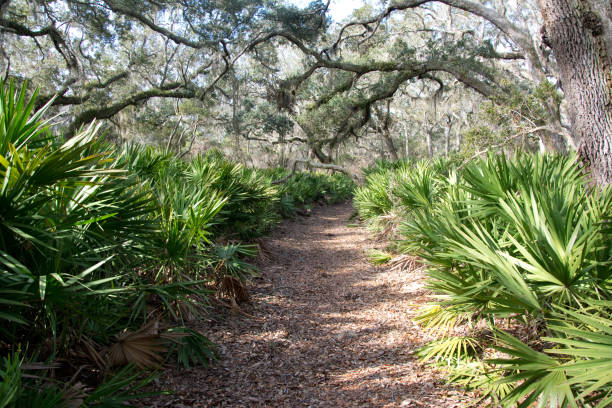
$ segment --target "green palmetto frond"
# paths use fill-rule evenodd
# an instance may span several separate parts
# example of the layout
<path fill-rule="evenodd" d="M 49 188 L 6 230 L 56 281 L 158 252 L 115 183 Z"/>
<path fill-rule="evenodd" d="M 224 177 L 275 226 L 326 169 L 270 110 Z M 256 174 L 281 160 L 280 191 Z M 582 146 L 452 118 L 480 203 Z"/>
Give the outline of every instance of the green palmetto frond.
<path fill-rule="evenodd" d="M 487 361 L 502 370 L 507 370 L 508 374 L 498 381 L 502 384 L 515 384 L 514 389 L 500 402 L 505 406 L 529 407 L 534 401 L 539 401 L 538 407 L 577 407 L 576 399 L 562 366 L 561 362 L 543 353 L 537 351 L 512 336 L 498 330 L 496 334 L 499 344 L 492 347 L 511 357 L 492 359 Z"/>
<path fill-rule="evenodd" d="M 391 173 L 387 172 L 381 173 L 372 173 L 366 177 L 366 186 L 357 189 L 354 196 L 354 204 L 360 215 L 363 219 L 368 220 L 389 213 L 394 205 L 390 195 L 391 191 L 390 183 Z"/>
<path fill-rule="evenodd" d="M 37 89 L 29 98 L 27 95 L 27 88 L 24 84 L 19 92 L 16 89 L 12 80 L 7 86 L 0 80 L 0 156 L 7 156 L 11 145 L 17 152 L 27 144 L 36 144 L 43 143 L 46 138 L 46 126 L 49 121 L 44 121 L 41 119 L 55 99 L 48 100 L 47 104 L 35 112 L 33 111 L 38 91 Z"/>
<path fill-rule="evenodd" d="M 10 355 L 2 358 L 0 362 L 0 408 L 2 408 L 14 406 L 15 401 L 19 395 L 21 383 L 21 366 L 23 359 L 16 355 Z"/>
<path fill-rule="evenodd" d="M 257 268 L 243 259 L 257 257 L 258 250 L 256 245 L 234 244 L 227 244 L 225 245 L 213 245 L 209 259 L 210 265 L 213 272 L 214 280 L 217 282 L 221 281 L 225 276 L 231 276 L 236 278 L 241 281 L 245 281 L 250 277 L 255 275 Z"/>
<path fill-rule="evenodd" d="M 515 384 L 514 389 L 501 402 L 510 407 L 516 403 L 525 407 L 538 399 L 540 407 L 590 406 L 600 408 L 608 407 L 612 401 L 612 322 L 610 318 L 611 301 L 591 301 L 589 309 L 573 310 L 559 307 L 549 327 L 552 335 L 541 338 L 551 346 L 542 352 L 537 351 L 506 333 L 497 332 L 498 345 L 494 346 L 497 350 L 510 356 L 510 358 L 490 359 L 489 363 L 495 364 L 498 369 L 508 370 L 509 374 L 498 382 L 508 384 Z"/>
<path fill-rule="evenodd" d="M 437 301 L 426 306 L 420 310 L 418 315 L 413 319 L 423 327 L 433 333 L 441 333 L 441 334 L 449 332 L 458 325 L 468 320 L 468 314 L 461 307 L 453 307 L 449 305 L 442 306 Z M 444 302 L 444 299 L 441 295 L 439 298 L 440 302 Z M 471 314 L 472 310 L 470 308 L 469 313 Z"/>
<path fill-rule="evenodd" d="M 554 314 L 555 319 L 550 326 L 550 330 L 558 335 L 554 337 L 546 337 L 542 339 L 559 346 L 547 349 L 546 352 L 570 360 L 563 365 L 569 379 L 569 384 L 579 391 L 578 400 L 597 402 L 597 408 L 609 407 L 612 403 L 612 319 L 610 313 L 612 309 L 612 301 L 590 301 L 590 307 L 583 310 L 571 310 L 564 308 L 559 308 L 560 311 Z"/>
<path fill-rule="evenodd" d="M 501 383 L 502 374 L 491 369 L 491 366 L 478 359 L 460 360 L 453 365 L 446 365 L 441 368 L 447 376 L 448 383 L 462 386 L 469 390 L 475 389 L 479 391 L 479 398 L 472 406 L 479 406 L 478 404 L 488 399 L 492 402 L 491 406 L 499 406 L 501 400 L 509 394 L 513 388 L 512 384 L 505 383 Z"/>
<path fill-rule="evenodd" d="M 212 361 L 216 360 L 218 356 L 215 345 L 207 338 L 199 332 L 187 327 L 177 327 L 168 330 L 162 337 L 168 340 L 171 349 L 176 349 L 177 362 L 179 366 L 187 368 L 193 365 L 202 365 L 207 366 Z"/>
<path fill-rule="evenodd" d="M 411 209 L 420 208 L 430 208 L 438 201 L 438 197 L 445 183 L 441 176 L 435 172 L 433 168 L 429 166 L 427 162 L 418 162 L 414 169 L 409 169 L 405 168 L 396 172 L 393 181 L 393 195 L 399 198 L 402 205 Z"/>
<path fill-rule="evenodd" d="M 542 406 L 607 406 L 611 404 L 610 377 L 609 306 L 597 308 L 589 306 L 593 302 L 608 302 L 611 296 L 612 254 L 610 221 L 612 217 L 612 189 L 608 187 L 596 190 L 589 186 L 573 156 L 518 155 L 511 160 L 501 155 L 473 162 L 460 171 L 434 172 L 434 165 L 424 169 L 407 167 L 394 176 L 398 183 L 392 192 L 402 197 L 403 212 L 398 211 L 399 202 L 391 195 L 389 211 L 398 212 L 404 218 L 399 227 L 403 239 L 398 246 L 402 251 L 421 256 L 429 267 L 427 287 L 434 293 L 435 306 L 420 316 L 420 321 L 435 333 L 446 337 L 457 322 L 479 323 L 493 329 L 502 320 L 521 328 L 518 332 L 533 328 L 533 318 L 546 334 L 545 351 L 536 350 L 531 335 L 524 343 L 506 333 L 498 333 L 494 339 L 495 346 L 504 356 L 483 363 L 495 370 L 490 376 L 500 378 L 492 395 L 503 396 L 502 405 L 527 407 L 536 401 Z M 432 344 L 428 358 L 458 350 L 460 339 L 446 338 Z M 367 183 L 362 194 L 373 194 L 379 187 L 369 192 Z M 487 379 L 482 385 L 491 392 Z M 461 374 L 458 380 L 468 378 Z"/>
<path fill-rule="evenodd" d="M 375 249 L 371 249 L 373 250 L 368 251 L 367 255 L 369 260 L 373 263 L 379 265 L 387 263 L 393 258 L 392 254 L 391 254 L 387 252 Z"/>
<path fill-rule="evenodd" d="M 118 319 L 109 312 L 122 303 L 117 294 L 128 288 L 130 283 L 121 267 L 135 262 L 142 257 L 142 244 L 156 228 L 148 217 L 152 212 L 150 196 L 145 186 L 128 176 L 112 159 L 113 149 L 99 141 L 96 135 L 99 126 L 93 123 L 81 130 L 70 140 L 62 142 L 48 134 L 42 116 L 46 108 L 32 114 L 33 98 L 26 103 L 24 86 L 19 94 L 11 87 L 2 89 L 0 138 L 7 148 L 0 154 L 0 205 L 3 209 L 0 225 L 0 278 L 3 312 L 0 318 L 10 324 L 0 334 L 4 340 L 17 341 L 24 338 L 35 340 L 40 337 L 48 337 L 58 346 L 57 341 L 68 342 L 73 333 L 86 329 L 101 333 L 108 329 L 108 323 Z"/>
<path fill-rule="evenodd" d="M 87 395 L 82 406 L 86 408 L 120 408 L 134 406 L 127 402 L 141 398 L 160 394 L 160 392 L 149 392 L 142 389 L 146 386 L 154 379 L 155 373 L 143 376 L 133 365 L 129 365 L 106 377 L 102 383 Z"/>
<path fill-rule="evenodd" d="M 465 336 L 454 336 L 438 339 L 431 342 L 419 349 L 418 354 L 419 358 L 425 362 L 431 360 L 448 364 L 455 364 L 459 360 L 468 360 L 476 355 L 480 349 L 480 343 L 478 338 L 467 335 Z"/>

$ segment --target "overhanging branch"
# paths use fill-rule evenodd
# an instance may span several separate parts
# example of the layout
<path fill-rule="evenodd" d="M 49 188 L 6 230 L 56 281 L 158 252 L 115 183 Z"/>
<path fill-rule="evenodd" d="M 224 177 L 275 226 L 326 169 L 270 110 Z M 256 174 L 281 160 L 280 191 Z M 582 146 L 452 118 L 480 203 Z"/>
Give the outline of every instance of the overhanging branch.
<path fill-rule="evenodd" d="M 307 165 L 311 167 L 318 168 L 327 169 L 343 173 L 349 176 L 351 176 L 350 172 L 346 169 L 341 166 L 332 164 L 322 163 L 315 163 L 309 160 L 298 160 L 300 159 L 294 161 L 291 171 L 288 175 L 278 180 L 272 181 L 271 184 L 276 185 L 281 184 L 285 182 L 291 178 L 295 174 L 297 167 L 297 165 L 301 163 Z"/>

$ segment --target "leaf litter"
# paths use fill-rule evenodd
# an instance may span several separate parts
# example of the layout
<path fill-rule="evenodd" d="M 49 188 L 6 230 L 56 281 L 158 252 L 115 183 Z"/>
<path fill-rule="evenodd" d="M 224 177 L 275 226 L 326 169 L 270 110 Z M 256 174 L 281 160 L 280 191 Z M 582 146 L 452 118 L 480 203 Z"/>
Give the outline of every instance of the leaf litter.
<path fill-rule="evenodd" d="M 477 395 L 446 385 L 443 374 L 419 363 L 415 354 L 417 349 L 431 339 L 413 320 L 418 308 L 428 302 L 428 293 L 424 287 L 424 272 L 414 260 L 402 259 L 404 268 L 396 264 L 376 266 L 367 261 L 367 252 L 381 245 L 372 239 L 366 229 L 347 225 L 353 210 L 349 203 L 316 208 L 310 216 L 284 222 L 264 242 L 267 256 L 257 263 L 261 274 L 249 283 L 250 301 L 240 304 L 241 314 L 223 307 L 213 311 L 207 320 L 198 322 L 195 327 L 219 346 L 219 359 L 210 366 L 186 369 L 170 368 L 156 381 L 156 388 L 173 392 L 147 400 L 146 407 L 438 407 L 445 408 L 474 406 Z"/>

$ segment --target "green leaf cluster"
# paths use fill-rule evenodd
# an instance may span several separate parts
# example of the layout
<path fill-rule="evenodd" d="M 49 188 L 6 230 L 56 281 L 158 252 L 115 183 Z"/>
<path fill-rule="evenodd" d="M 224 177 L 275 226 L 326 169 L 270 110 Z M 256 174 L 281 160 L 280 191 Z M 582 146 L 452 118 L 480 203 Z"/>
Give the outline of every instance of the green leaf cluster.
<path fill-rule="evenodd" d="M 453 382 L 482 389 L 483 395 L 504 406 L 529 406 L 537 401 L 539 406 L 572 407 L 582 406 L 605 407 L 612 401 L 611 360 L 612 321 L 611 317 L 612 249 L 609 225 L 612 215 L 612 188 L 597 189 L 591 186 L 574 156 L 554 156 L 519 154 L 512 158 L 500 155 L 472 161 L 460 170 L 453 170 L 448 162 L 384 165 L 369 173 L 366 185 L 357 192 L 355 202 L 362 218 L 374 220 L 390 212 L 401 214 L 399 250 L 423 257 L 428 265 L 428 285 L 436 300 L 417 319 L 440 337 L 421 351 L 421 357 L 447 369 Z"/>
<path fill-rule="evenodd" d="M 347 176 L 298 173 L 278 188 L 271 181 L 286 174 L 285 170 L 246 169 L 215 152 L 185 160 L 153 148 L 129 145 L 118 150 L 98 137 L 99 124 L 92 123 L 67 141 L 51 133 L 42 117 L 49 105 L 34 112 L 36 93 L 28 97 L 25 86 L 19 90 L 12 84 L 0 84 L 0 345 L 0 407 L 73 405 L 75 399 L 85 406 L 118 406 L 139 395 L 137 390 L 149 380 L 141 380 L 141 371 L 130 368 L 113 371 L 127 362 L 141 368 L 155 367 L 173 355 L 179 365 L 207 364 L 216 357 L 215 347 L 203 334 L 187 327 L 187 321 L 203 314 L 213 294 L 221 297 L 227 278 L 242 285 L 257 271 L 247 260 L 257 255 L 257 246 L 242 242 L 267 232 L 285 214 L 281 203 L 294 209 L 320 199 L 332 201 L 349 197 L 354 184 Z M 77 363 L 53 372 L 57 358 L 67 362 L 76 359 Z M 42 370 L 35 377 L 24 373 L 30 365 Z M 86 371 L 71 369 L 85 361 Z M 87 377 L 86 387 L 76 383 Z"/>

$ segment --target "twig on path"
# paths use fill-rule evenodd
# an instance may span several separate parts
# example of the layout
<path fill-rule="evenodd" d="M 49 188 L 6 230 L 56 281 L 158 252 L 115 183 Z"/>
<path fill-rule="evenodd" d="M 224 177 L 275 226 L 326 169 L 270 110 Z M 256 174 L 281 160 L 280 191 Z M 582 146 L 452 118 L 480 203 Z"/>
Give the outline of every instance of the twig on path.
<path fill-rule="evenodd" d="M 218 299 L 214 299 L 218 304 L 222 306 L 232 310 L 233 313 L 242 315 L 243 316 L 259 322 L 263 322 L 265 320 L 262 318 L 260 318 L 247 313 L 241 309 L 233 298 L 231 300 L 231 304 L 229 304 L 220 299 L 216 298 Z"/>

